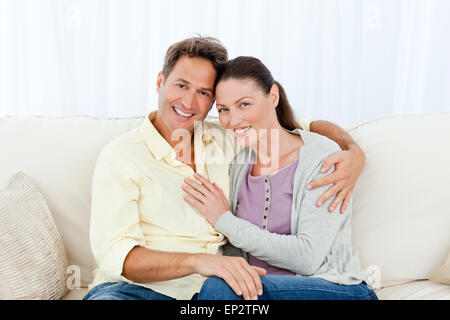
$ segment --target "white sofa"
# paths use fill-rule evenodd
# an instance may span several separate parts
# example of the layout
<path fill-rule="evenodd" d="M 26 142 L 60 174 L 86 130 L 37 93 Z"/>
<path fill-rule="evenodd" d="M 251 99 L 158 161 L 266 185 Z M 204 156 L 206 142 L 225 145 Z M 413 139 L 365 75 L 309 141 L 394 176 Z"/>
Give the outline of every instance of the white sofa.
<path fill-rule="evenodd" d="M 375 271 L 371 277 L 379 288 L 375 289 L 380 299 L 450 299 L 450 285 L 428 280 L 430 273 L 443 263 L 450 249 L 450 161 L 450 112 L 418 115 L 389 117 L 366 122 L 348 130 L 365 152 L 367 159 L 366 166 L 356 186 L 353 197 L 353 242 L 359 253 L 363 267 Z M 81 299 L 87 291 L 87 286 L 91 281 L 94 262 L 89 243 L 90 184 L 97 157 L 103 146 L 117 136 L 140 125 L 145 117 L 112 119 L 77 116 L 57 118 L 37 116 L 20 117 L 16 116 L 2 116 L 0 120 L 0 147 L 1 153 L 0 188 L 4 188 L 11 177 L 18 171 L 22 171 L 34 180 L 46 199 L 64 243 L 70 265 L 81 271 L 81 288 L 72 290 L 62 299 Z M 381 276 L 378 282 L 376 276 Z"/>

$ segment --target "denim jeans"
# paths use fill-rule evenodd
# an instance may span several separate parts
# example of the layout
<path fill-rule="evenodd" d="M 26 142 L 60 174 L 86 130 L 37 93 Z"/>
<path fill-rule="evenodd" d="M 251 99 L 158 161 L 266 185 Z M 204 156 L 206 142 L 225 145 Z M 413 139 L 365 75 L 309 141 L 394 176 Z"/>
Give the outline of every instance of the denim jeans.
<path fill-rule="evenodd" d="M 175 300 L 168 296 L 159 293 L 147 288 L 137 285 L 131 284 L 124 282 L 119 282 L 115 283 L 111 282 L 107 282 L 98 285 L 91 289 L 83 298 L 83 300 Z"/>
<path fill-rule="evenodd" d="M 367 286 L 365 282 L 355 285 L 344 285 L 333 283 L 323 279 L 304 276 L 275 275 L 260 276 L 263 287 L 263 293 L 257 300 L 378 300 L 374 291 Z M 242 296 L 237 296 L 224 280 L 214 276 L 208 278 L 204 283 L 198 296 L 198 300 L 242 300 Z"/>
<path fill-rule="evenodd" d="M 310 277 L 269 275 L 261 277 L 263 288 L 263 294 L 257 298 L 260 300 L 368 300 L 378 300 L 374 291 L 363 282 L 357 285 L 340 285 L 322 279 Z M 89 291 L 83 298 L 83 300 L 174 300 L 173 298 L 159 293 L 147 288 L 140 286 L 123 282 L 114 283 L 108 282 L 96 286 Z M 237 296 L 224 280 L 214 276 L 208 278 L 204 283 L 201 289 L 200 293 L 194 295 L 192 300 L 242 300 L 242 296 Z"/>

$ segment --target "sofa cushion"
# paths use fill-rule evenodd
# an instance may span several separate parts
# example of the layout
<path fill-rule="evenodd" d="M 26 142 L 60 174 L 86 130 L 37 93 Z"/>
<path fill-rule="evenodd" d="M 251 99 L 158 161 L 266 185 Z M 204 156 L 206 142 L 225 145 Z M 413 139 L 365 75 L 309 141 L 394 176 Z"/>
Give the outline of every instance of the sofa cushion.
<path fill-rule="evenodd" d="M 419 279 L 428 279 L 429 275 L 444 261 L 449 249 L 450 239 L 449 227 L 450 223 L 449 193 L 450 171 L 450 113 L 435 113 L 430 114 L 388 117 L 367 122 L 353 128 L 349 132 L 366 153 L 366 166 L 356 184 L 353 196 L 353 242 L 359 253 L 363 268 L 376 264 L 381 272 L 381 287 Z"/>
<path fill-rule="evenodd" d="M 88 293 L 88 288 L 79 288 L 81 289 L 77 289 L 69 290 L 68 292 L 65 296 L 60 299 L 62 300 L 82 300 L 84 296 Z"/>
<path fill-rule="evenodd" d="M 450 284 L 450 251 L 447 256 L 446 260 L 443 265 L 438 267 L 430 276 L 429 279 L 438 282 L 446 284 Z"/>
<path fill-rule="evenodd" d="M 418 280 L 402 284 L 386 287 L 375 291 L 377 296 L 380 300 L 450 300 L 450 286 L 444 284 L 438 283 L 428 280 Z"/>
<path fill-rule="evenodd" d="M 59 299 L 67 293 L 66 280 L 67 258 L 60 235 L 57 230 L 51 214 L 42 195 L 36 188 L 33 182 L 23 173 L 19 172 L 14 177 L 6 189 L 0 192 L 0 278 L 3 298 L 10 299 Z"/>

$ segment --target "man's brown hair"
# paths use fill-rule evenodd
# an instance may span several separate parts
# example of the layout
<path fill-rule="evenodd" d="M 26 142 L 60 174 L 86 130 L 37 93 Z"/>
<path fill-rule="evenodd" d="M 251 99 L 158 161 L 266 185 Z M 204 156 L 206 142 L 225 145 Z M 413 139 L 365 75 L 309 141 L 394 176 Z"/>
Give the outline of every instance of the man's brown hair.
<path fill-rule="evenodd" d="M 199 57 L 204 58 L 210 61 L 217 73 L 228 60 L 228 54 L 226 49 L 217 38 L 209 37 L 205 37 L 198 35 L 173 44 L 167 50 L 164 60 L 163 68 L 162 72 L 165 80 L 166 80 L 179 58 L 185 55 L 192 57 Z"/>

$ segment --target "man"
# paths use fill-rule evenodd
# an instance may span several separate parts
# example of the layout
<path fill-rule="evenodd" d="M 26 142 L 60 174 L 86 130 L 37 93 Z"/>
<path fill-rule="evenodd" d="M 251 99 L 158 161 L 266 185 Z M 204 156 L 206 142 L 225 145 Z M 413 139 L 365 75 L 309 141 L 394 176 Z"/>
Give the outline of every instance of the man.
<path fill-rule="evenodd" d="M 228 151 L 232 142 L 218 124 L 204 121 L 214 102 L 215 80 L 221 65 L 227 61 L 227 50 L 214 38 L 193 37 L 172 45 L 166 53 L 163 69 L 157 76 L 158 110 L 151 113 L 139 127 L 115 139 L 101 151 L 93 177 L 90 239 L 91 245 L 98 268 L 94 272 L 94 280 L 85 299 L 193 299 L 200 290 L 207 276 L 222 277 L 235 292 L 240 292 L 245 299 L 250 299 L 263 290 L 259 276 L 265 275 L 265 270 L 248 264 L 242 257 L 222 256 L 222 246 L 227 243 L 226 238 L 214 229 L 202 215 L 184 201 L 181 186 L 187 177 L 192 178 L 195 172 L 199 173 L 224 190 L 226 195 L 229 187 L 228 167 L 232 158 Z M 324 162 L 324 171 L 336 164 L 336 172 L 312 183 L 312 188 L 335 183 L 318 201 L 318 205 L 338 194 L 330 206 L 331 211 L 340 203 L 343 212 L 357 178 L 364 165 L 364 154 L 347 133 L 336 125 L 323 121 L 303 122 L 302 127 L 327 136 L 337 142 L 344 151 L 334 155 Z"/>

